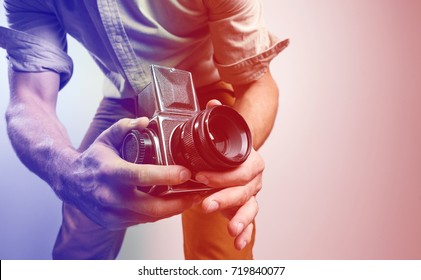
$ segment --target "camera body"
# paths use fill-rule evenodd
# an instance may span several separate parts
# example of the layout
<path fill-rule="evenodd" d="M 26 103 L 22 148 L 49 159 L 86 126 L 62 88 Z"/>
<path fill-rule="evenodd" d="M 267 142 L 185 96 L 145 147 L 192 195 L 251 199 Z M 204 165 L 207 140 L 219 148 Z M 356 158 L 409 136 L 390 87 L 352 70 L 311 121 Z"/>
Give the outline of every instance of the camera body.
<path fill-rule="evenodd" d="M 177 164 L 185 166 L 194 173 L 203 170 L 217 170 L 221 171 L 236 167 L 245 161 L 251 150 L 251 133 L 244 119 L 234 110 L 227 106 L 217 106 L 201 111 L 196 95 L 190 72 L 156 65 L 151 66 L 152 81 L 138 96 L 137 116 L 147 116 L 150 120 L 148 127 L 141 131 L 133 130 L 126 135 L 121 148 L 121 156 L 128 161 L 140 164 L 172 165 Z M 197 182 L 190 180 L 182 184 L 171 186 L 157 185 L 137 188 L 148 193 L 159 195 L 197 191 L 203 191 L 210 190 L 207 186 Z"/>

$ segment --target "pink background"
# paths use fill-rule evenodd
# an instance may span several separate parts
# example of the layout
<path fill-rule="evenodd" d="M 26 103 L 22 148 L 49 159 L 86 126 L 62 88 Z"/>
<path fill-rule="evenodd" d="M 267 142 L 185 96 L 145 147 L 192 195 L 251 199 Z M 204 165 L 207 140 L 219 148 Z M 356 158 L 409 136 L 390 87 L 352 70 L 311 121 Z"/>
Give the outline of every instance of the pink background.
<path fill-rule="evenodd" d="M 261 151 L 267 163 L 264 179 L 264 188 L 258 197 L 261 209 L 257 221 L 257 238 L 254 256 L 259 259 L 421 259 L 421 1 L 344 0 L 340 1 L 265 0 L 265 17 L 270 30 L 282 38 L 290 38 L 291 45 L 273 61 L 271 69 L 281 91 L 279 112 L 273 133 Z M 0 258 L 49 258 L 60 220 L 60 204 L 46 185 L 18 162 L 6 137 L 4 117 L 0 121 L 0 225 Z M 59 116 L 66 125 L 74 143 L 78 144 L 100 97 L 101 75 L 78 44 L 70 40 L 70 51 L 75 63 L 75 74 L 71 82 L 60 95 Z M 120 258 L 172 259 L 183 258 L 180 219 L 176 217 L 158 223 L 138 226 L 129 230 Z M 0 68 L 0 114 L 3 115 L 8 98 L 5 62 L 2 58 Z"/>
<path fill-rule="evenodd" d="M 260 237 L 256 252 L 256 257 L 269 258 L 303 259 L 322 258 L 332 259 L 389 258 L 394 259 L 421 258 L 421 9 L 421 1 L 275 1 L 264 1 L 270 8 L 266 10 L 269 26 L 280 35 L 291 37 L 291 45 L 272 66 L 281 90 L 280 109 L 276 127 L 270 140 L 262 151 L 267 161 L 266 186 L 259 199 L 262 208 L 258 221 Z"/>

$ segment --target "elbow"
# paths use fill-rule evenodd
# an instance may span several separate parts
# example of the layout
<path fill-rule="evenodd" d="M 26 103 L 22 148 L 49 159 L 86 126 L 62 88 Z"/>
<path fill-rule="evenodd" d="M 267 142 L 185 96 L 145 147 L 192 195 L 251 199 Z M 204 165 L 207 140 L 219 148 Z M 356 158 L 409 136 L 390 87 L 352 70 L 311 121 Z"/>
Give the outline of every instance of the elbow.
<path fill-rule="evenodd" d="M 18 118 L 24 110 L 24 106 L 22 103 L 18 103 L 14 102 L 11 101 L 8 106 L 5 113 L 5 117 L 7 126 L 8 129 L 14 125 L 16 118 Z"/>
<path fill-rule="evenodd" d="M 6 110 L 5 114 L 7 133 L 12 145 L 16 152 L 16 143 L 19 143 L 20 135 L 21 133 L 29 128 L 26 120 L 25 119 L 25 104 L 22 103 L 10 102 Z"/>

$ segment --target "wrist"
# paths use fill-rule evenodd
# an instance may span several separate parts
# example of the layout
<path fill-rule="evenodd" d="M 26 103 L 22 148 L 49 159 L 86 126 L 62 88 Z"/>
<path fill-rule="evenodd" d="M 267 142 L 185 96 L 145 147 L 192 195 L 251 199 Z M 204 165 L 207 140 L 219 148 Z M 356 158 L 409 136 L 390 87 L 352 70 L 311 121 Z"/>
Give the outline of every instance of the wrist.
<path fill-rule="evenodd" d="M 47 175 L 45 179 L 55 193 L 61 200 L 65 202 L 69 202 L 76 194 L 72 184 L 71 183 L 72 179 L 77 171 L 74 169 L 77 169 L 77 163 L 79 160 L 81 154 L 72 147 L 65 147 L 52 151 L 52 160 L 46 166 L 45 171 Z"/>

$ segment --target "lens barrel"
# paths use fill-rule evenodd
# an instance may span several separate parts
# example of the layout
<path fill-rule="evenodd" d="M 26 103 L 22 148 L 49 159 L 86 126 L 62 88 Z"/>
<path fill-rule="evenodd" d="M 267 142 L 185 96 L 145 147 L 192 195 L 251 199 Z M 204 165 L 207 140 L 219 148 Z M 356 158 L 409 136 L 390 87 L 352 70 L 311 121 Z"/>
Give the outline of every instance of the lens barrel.
<path fill-rule="evenodd" d="M 251 133 L 247 124 L 240 114 L 230 107 L 224 105 L 220 105 L 202 111 L 187 121 L 180 124 L 175 128 L 169 140 L 170 146 L 170 153 L 174 163 L 185 166 L 194 172 L 205 170 L 209 170 L 222 171 L 236 167 L 243 163 L 251 153 L 252 143 Z M 130 131 L 124 138 L 120 152 L 123 159 L 133 163 L 142 164 L 158 164 L 153 139 L 153 132 L 147 128 L 141 131 L 135 130 Z"/>
<path fill-rule="evenodd" d="M 240 114 L 230 107 L 222 105 L 209 108 L 201 112 L 190 120 L 178 126 L 172 135 L 171 140 L 171 151 L 174 161 L 189 168 L 193 171 L 208 170 L 216 170 L 221 171 L 233 168 L 243 163 L 247 158 L 250 153 L 252 145 L 251 133 L 247 124 Z"/>

